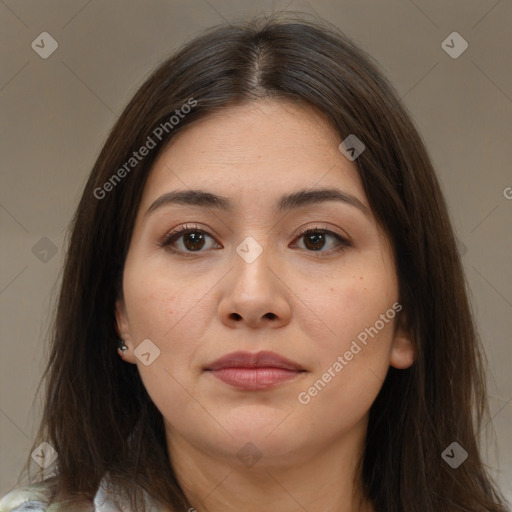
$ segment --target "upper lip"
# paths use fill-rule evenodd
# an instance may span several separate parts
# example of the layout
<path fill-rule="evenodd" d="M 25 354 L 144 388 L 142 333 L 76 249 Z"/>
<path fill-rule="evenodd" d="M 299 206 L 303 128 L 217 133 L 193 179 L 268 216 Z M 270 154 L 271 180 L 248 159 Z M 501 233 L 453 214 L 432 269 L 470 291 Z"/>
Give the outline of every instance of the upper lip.
<path fill-rule="evenodd" d="M 260 368 L 265 367 L 278 368 L 296 371 L 304 371 L 304 368 L 299 364 L 273 352 L 267 351 L 262 351 L 255 353 L 237 351 L 225 355 L 206 366 L 205 370 L 212 371 L 227 368 Z"/>

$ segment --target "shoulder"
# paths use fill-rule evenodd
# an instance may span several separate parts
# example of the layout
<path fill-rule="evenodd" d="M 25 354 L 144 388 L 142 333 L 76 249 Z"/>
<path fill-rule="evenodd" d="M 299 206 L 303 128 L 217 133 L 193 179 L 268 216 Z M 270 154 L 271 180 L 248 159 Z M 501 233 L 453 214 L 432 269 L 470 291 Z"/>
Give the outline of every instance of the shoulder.
<path fill-rule="evenodd" d="M 126 491 L 122 489 L 115 484 L 111 484 L 107 476 L 101 482 L 94 499 L 95 512 L 108 512 L 131 511 L 129 498 L 126 493 Z M 145 509 L 148 512 L 161 512 L 162 510 L 158 504 L 152 500 L 145 490 L 141 488 Z M 134 487 L 138 487 L 137 483 Z"/>
<path fill-rule="evenodd" d="M 52 507 L 49 507 L 49 505 L 51 494 L 47 485 L 39 483 L 18 488 L 11 491 L 0 500 L 0 512 L 52 512 Z"/>
<path fill-rule="evenodd" d="M 52 496 L 52 492 L 47 483 L 43 482 L 17 488 L 5 495 L 0 501 L 0 512 L 61 512 L 62 508 L 57 504 L 50 504 Z M 121 504 L 123 510 L 130 510 L 128 502 L 126 498 L 120 490 L 115 487 L 108 484 L 107 480 L 103 479 L 98 489 L 93 501 L 94 512 L 119 512 L 118 504 Z M 145 493 L 145 499 L 148 512 L 159 512 L 160 510 Z"/>

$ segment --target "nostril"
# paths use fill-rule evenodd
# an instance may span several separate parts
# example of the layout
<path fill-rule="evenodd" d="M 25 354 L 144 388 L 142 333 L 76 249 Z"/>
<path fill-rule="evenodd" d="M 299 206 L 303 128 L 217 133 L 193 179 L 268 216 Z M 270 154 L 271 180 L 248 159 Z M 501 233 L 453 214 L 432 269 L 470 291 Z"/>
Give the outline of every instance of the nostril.
<path fill-rule="evenodd" d="M 270 319 L 275 319 L 276 317 L 277 316 L 273 313 L 269 312 L 268 314 L 267 312 L 265 316 Z"/>

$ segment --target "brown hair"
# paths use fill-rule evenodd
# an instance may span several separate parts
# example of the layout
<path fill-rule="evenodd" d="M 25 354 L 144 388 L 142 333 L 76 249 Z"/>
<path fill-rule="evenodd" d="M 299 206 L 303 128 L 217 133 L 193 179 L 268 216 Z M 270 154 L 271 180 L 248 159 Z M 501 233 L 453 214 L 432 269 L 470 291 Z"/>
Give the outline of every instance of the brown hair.
<path fill-rule="evenodd" d="M 157 68 L 133 97 L 113 128 L 92 170 L 74 217 L 51 340 L 51 352 L 45 373 L 46 391 L 42 421 L 34 448 L 45 440 L 58 452 L 57 475 L 47 481 L 54 489 L 55 500 L 74 504 L 81 498 L 92 499 L 102 478 L 107 474 L 109 481 L 125 491 L 139 510 L 143 510 L 141 488 L 163 504 L 185 510 L 190 506 L 181 490 L 168 457 L 162 417 L 145 390 L 135 365 L 124 364 L 116 353 L 117 339 L 114 323 L 114 302 L 122 291 L 122 273 L 141 194 L 155 158 L 170 139 L 189 124 L 229 105 L 241 104 L 267 95 L 299 101 L 313 106 L 325 115 L 342 140 L 354 133 L 367 147 L 355 163 L 374 215 L 391 240 L 395 254 L 404 327 L 413 333 L 417 355 L 415 363 L 407 370 L 390 369 L 381 390 L 371 408 L 366 444 L 361 465 L 362 484 L 376 511 L 440 512 L 449 510 L 504 511 L 504 501 L 488 475 L 479 454 L 479 435 L 487 408 L 481 353 L 468 300 L 462 268 L 443 195 L 421 138 L 391 85 L 379 72 L 373 60 L 337 30 L 326 23 L 273 19 L 216 27 L 187 44 Z M 128 169 L 125 164 L 170 117 L 184 104 L 196 105 L 160 138 L 147 156 Z M 468 460 L 453 470 L 440 455 L 455 440 L 470 454 Z M 114 183 L 111 177 L 125 165 L 126 174 Z M 113 186 L 98 198 L 108 180 Z"/>

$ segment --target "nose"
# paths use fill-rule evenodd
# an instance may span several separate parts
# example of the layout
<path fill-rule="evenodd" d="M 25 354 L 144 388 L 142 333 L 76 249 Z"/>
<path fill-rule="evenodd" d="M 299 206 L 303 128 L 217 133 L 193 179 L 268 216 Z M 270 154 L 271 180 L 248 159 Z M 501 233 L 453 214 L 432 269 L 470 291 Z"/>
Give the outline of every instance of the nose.
<path fill-rule="evenodd" d="M 289 287 L 282 278 L 283 272 L 275 258 L 271 259 L 270 251 L 265 249 L 254 261 L 248 262 L 237 254 L 234 255 L 234 265 L 226 280 L 224 280 L 224 285 L 218 311 L 222 323 L 231 328 L 241 328 L 246 327 L 254 329 L 265 327 L 274 328 L 282 327 L 289 323 L 291 316 L 290 297 L 293 295 Z"/>

